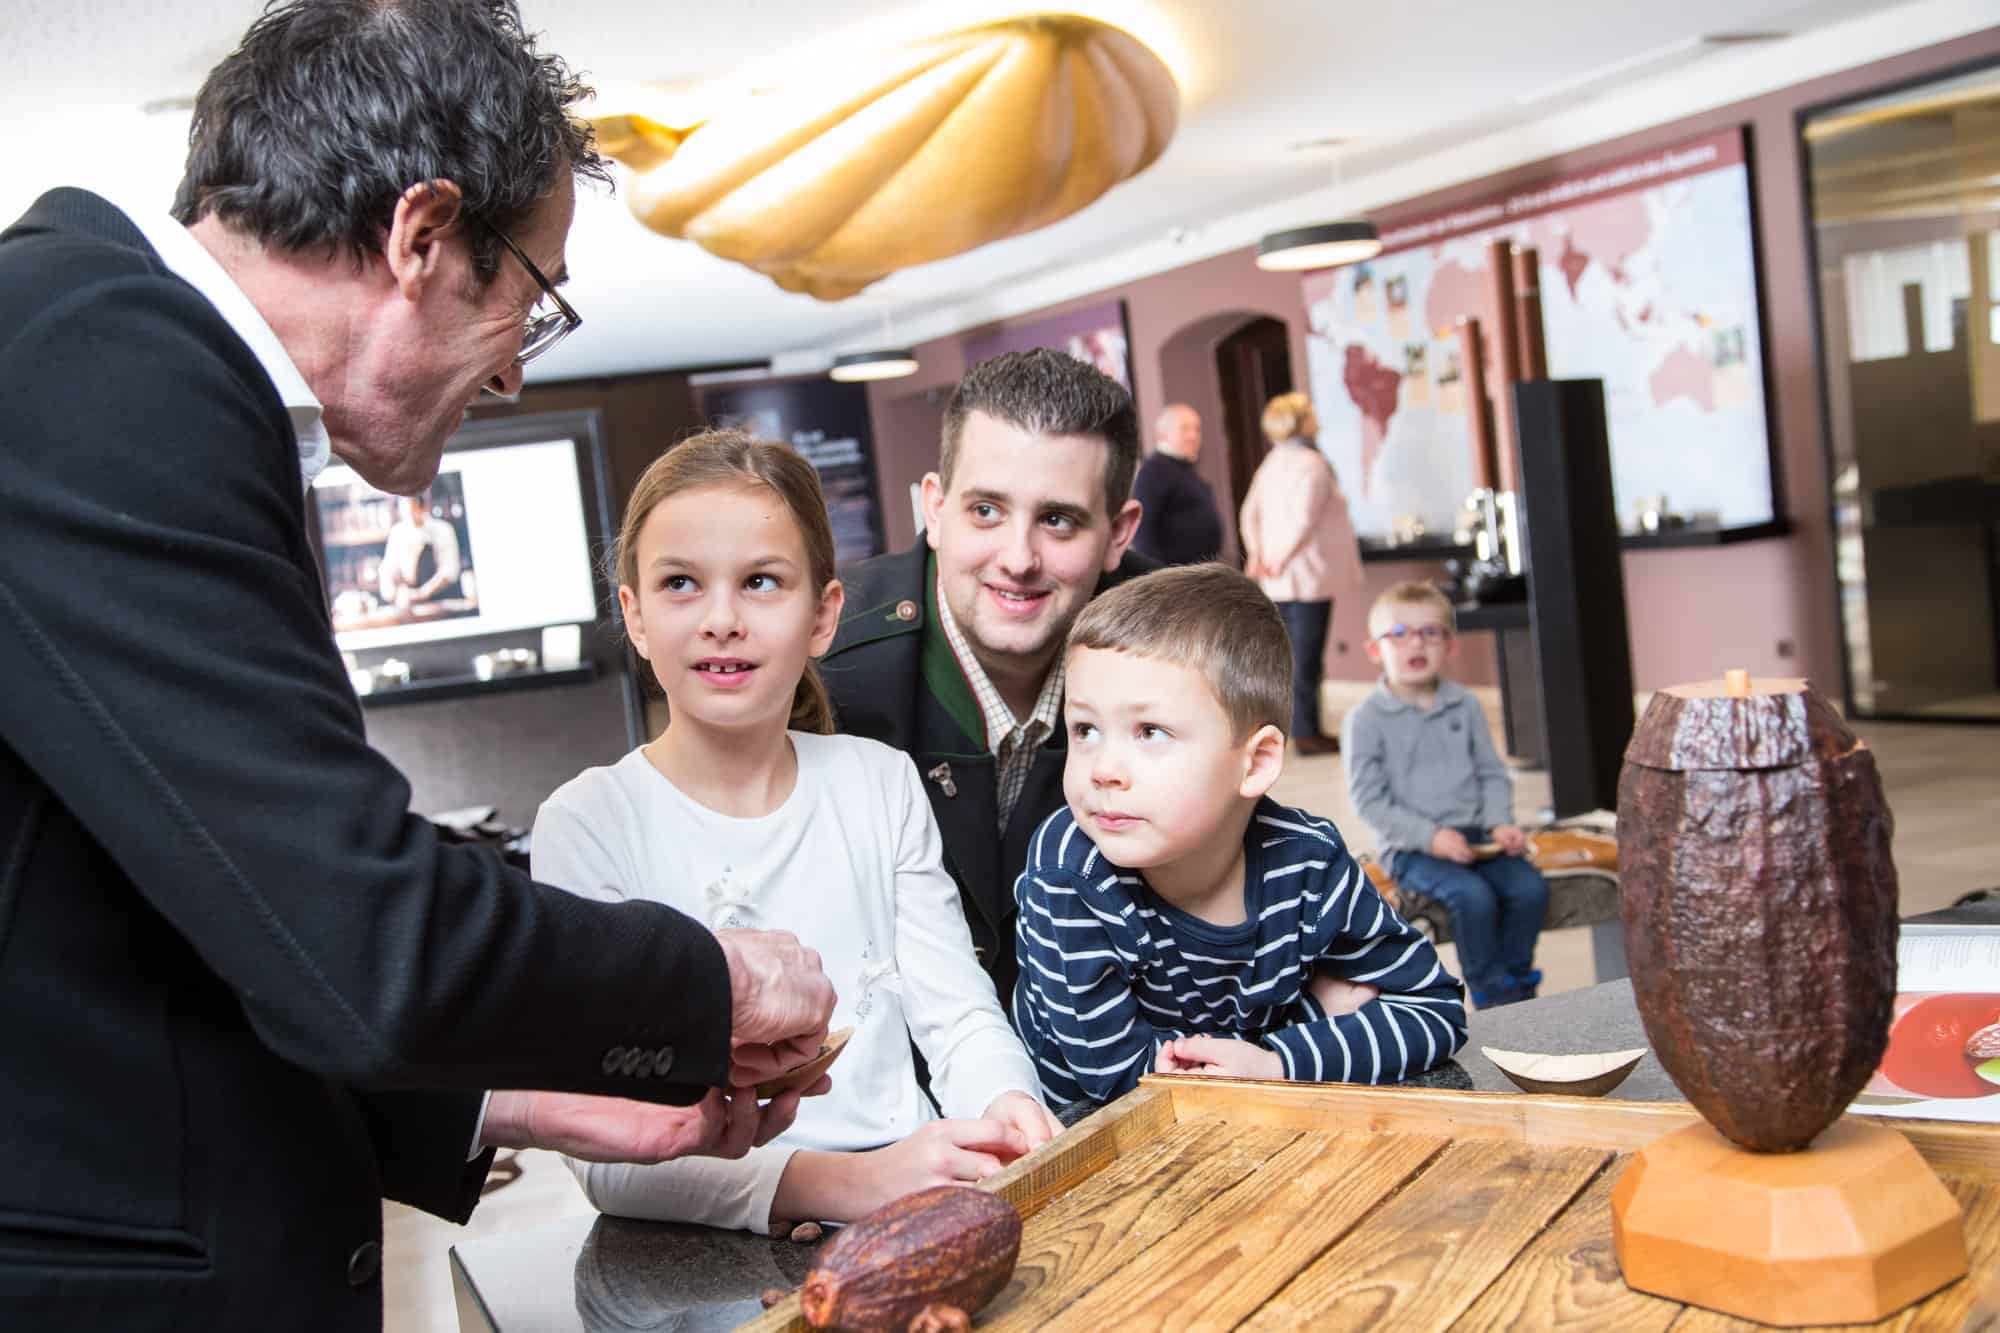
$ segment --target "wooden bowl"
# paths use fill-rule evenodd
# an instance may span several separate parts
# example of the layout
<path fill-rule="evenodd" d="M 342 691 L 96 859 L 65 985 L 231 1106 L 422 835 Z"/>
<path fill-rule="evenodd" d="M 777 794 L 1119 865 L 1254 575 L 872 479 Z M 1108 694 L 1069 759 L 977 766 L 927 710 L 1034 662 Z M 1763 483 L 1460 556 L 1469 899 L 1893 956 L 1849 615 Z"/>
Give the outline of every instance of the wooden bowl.
<path fill-rule="evenodd" d="M 1620 1085 L 1650 1049 L 1645 1047 L 1613 1052 L 1564 1055 L 1518 1052 L 1481 1046 L 1481 1053 L 1517 1086 L 1525 1092 L 1589 1097 L 1606 1095 Z"/>
<path fill-rule="evenodd" d="M 758 1099 L 769 1099 L 795 1088 L 807 1087 L 831 1066 L 853 1034 L 852 1026 L 829 1033 L 818 1053 L 807 1062 L 785 1073 L 755 1085 L 755 1091 Z"/>

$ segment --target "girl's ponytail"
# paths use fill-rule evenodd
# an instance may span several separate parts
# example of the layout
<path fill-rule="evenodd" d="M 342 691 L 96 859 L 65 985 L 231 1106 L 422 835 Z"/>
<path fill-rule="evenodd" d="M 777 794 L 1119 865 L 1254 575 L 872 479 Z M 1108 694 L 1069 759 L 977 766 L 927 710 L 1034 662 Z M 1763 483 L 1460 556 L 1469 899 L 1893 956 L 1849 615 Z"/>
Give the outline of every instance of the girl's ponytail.
<path fill-rule="evenodd" d="M 832 734 L 835 730 L 835 721 L 830 696 L 819 674 L 816 664 L 808 661 L 796 690 L 789 723 L 790 729 L 816 734 Z"/>

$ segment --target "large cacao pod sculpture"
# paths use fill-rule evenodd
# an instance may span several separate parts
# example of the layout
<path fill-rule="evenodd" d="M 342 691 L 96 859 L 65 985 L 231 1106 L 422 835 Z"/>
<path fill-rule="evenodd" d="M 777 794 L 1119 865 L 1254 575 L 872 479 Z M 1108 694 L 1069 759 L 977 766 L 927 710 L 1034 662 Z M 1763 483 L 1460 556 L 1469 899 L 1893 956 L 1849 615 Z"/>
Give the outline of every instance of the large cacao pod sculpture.
<path fill-rule="evenodd" d="M 810 1326 L 856 1333 L 903 1332 L 928 1306 L 950 1306 L 974 1314 L 1005 1287 L 1017 1262 L 1022 1231 L 1020 1214 L 1010 1203 L 986 1191 L 964 1186 L 938 1186 L 911 1194 L 882 1207 L 841 1231 L 819 1251 L 801 1289 L 801 1309 Z"/>
<path fill-rule="evenodd" d="M 1892 821 L 1872 755 L 1824 699 L 1799 680 L 1748 680 L 1737 678 L 1656 692 L 1633 735 L 1620 776 L 1617 813 L 1621 914 L 1635 999 L 1651 1046 L 1681 1092 L 1718 1131 L 1745 1148 L 1773 1152 L 1800 1150 L 1845 1110 L 1874 1072 L 1884 1052 L 1894 998 L 1898 889 L 1891 853 Z"/>

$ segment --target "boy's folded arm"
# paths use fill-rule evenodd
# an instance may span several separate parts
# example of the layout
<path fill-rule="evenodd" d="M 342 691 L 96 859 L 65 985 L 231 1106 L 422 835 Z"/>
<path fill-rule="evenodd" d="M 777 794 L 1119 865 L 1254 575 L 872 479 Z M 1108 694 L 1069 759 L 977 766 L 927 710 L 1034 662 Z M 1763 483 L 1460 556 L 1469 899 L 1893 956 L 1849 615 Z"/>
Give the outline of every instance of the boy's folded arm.
<path fill-rule="evenodd" d="M 1440 969 L 1441 983 L 1415 992 L 1388 992 L 1352 1013 L 1295 1024 L 1265 1033 L 1261 1043 L 1277 1051 L 1285 1064 L 1285 1076 L 1290 1080 L 1371 1083 L 1395 1082 L 1436 1067 L 1464 1045 L 1466 1017 L 1457 982 Z"/>
<path fill-rule="evenodd" d="M 1160 1043 L 1183 1033 L 1154 1027 L 1143 1012 L 1122 965 L 1124 959 L 1106 927 L 1092 914 L 1077 886 L 1061 877 L 1031 870 L 1020 878 L 1018 934 L 1023 946 L 1023 983 L 1056 1039 L 1065 1064 L 1080 1087 L 1095 1101 L 1108 1101 L 1136 1086 L 1139 1076 L 1151 1071 Z"/>
<path fill-rule="evenodd" d="M 1133 1089 L 1142 1075 L 1152 1072 L 1162 1043 L 1186 1034 L 1177 1030 L 1156 1028 L 1141 1014 L 1131 990 L 1121 985 L 1122 995 L 1113 995 L 1109 1011 L 1074 993 L 1076 1015 L 1100 1015 L 1091 1021 L 1079 1021 L 1075 1015 L 1056 1012 L 1053 1000 L 1049 1004 L 1051 1024 L 1069 1071 L 1090 1099 L 1105 1103 Z M 1099 997 L 1110 983 L 1099 982 L 1088 994 Z M 1106 1027 L 1097 1026 L 1106 1018 L 1117 1020 Z"/>
<path fill-rule="evenodd" d="M 1349 981 L 1374 986 L 1380 994 L 1350 1014 L 1314 1018 L 1269 1032 L 1263 1039 L 1285 1061 L 1287 1077 L 1295 1080 L 1371 1082 L 1395 1081 L 1435 1066 L 1465 1044 L 1466 1017 L 1461 988 L 1425 937 L 1389 907 L 1350 856 L 1328 869 L 1329 892 L 1304 942 L 1304 953 L 1316 964 Z M 1304 993 L 1298 1007 L 1310 1015 L 1324 1012 Z"/>

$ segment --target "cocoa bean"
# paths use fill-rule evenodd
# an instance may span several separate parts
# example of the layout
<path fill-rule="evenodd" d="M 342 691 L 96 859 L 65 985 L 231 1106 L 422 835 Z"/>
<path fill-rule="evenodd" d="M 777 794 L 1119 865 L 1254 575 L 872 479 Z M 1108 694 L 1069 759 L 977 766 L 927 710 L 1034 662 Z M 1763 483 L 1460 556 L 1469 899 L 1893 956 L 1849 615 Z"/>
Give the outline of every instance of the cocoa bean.
<path fill-rule="evenodd" d="M 970 1333 L 971 1321 L 966 1312 L 958 1307 L 946 1304 L 932 1304 L 924 1307 L 909 1323 L 907 1333 Z"/>

